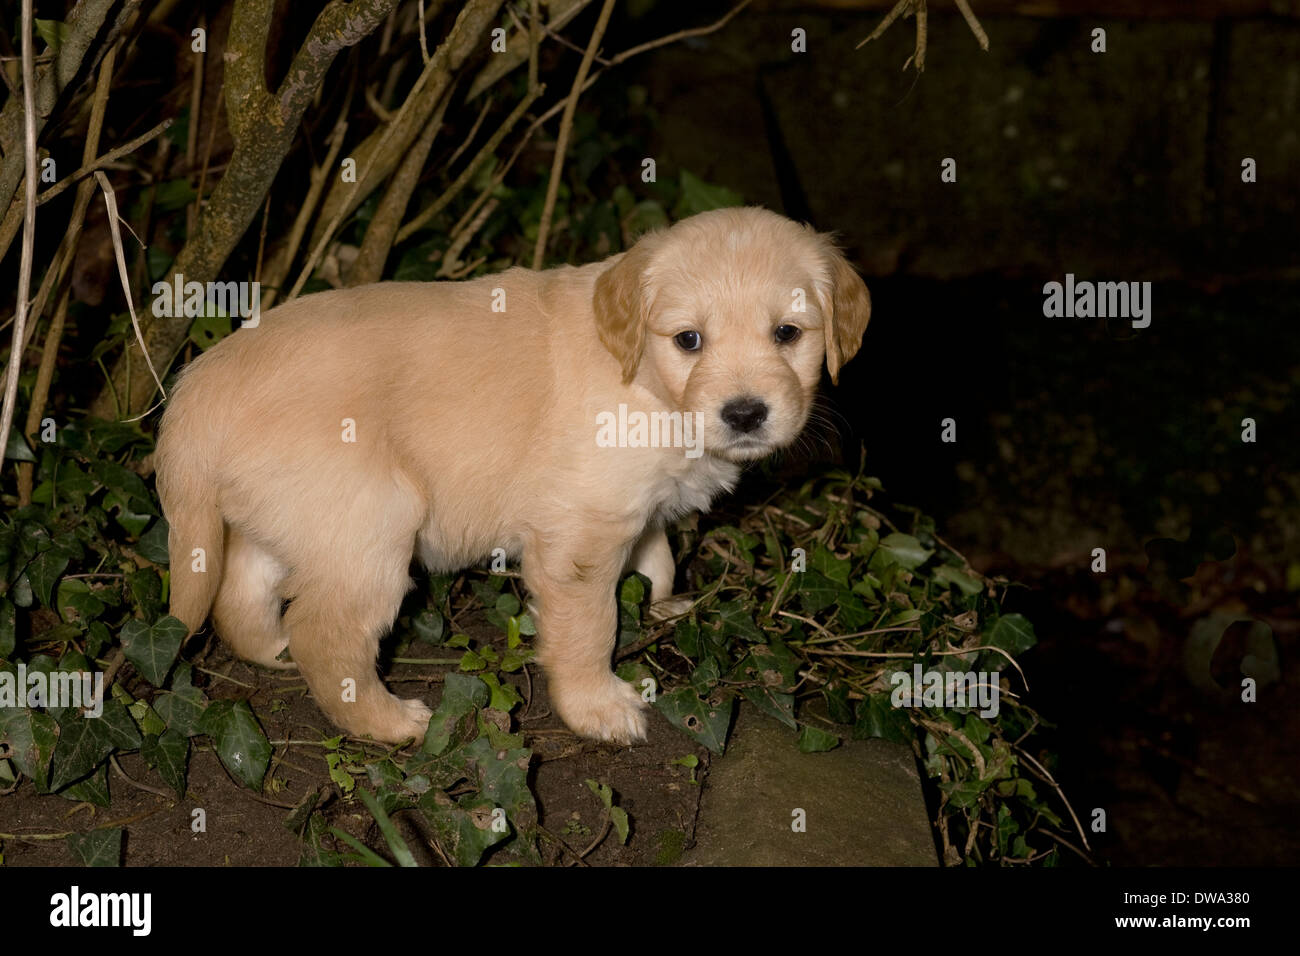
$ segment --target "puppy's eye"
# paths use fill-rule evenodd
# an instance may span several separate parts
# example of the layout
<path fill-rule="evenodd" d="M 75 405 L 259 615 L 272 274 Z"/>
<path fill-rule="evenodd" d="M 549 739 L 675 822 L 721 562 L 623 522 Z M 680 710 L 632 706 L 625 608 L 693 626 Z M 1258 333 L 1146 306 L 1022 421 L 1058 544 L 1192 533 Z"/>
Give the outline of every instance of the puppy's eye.
<path fill-rule="evenodd" d="M 791 342 L 795 340 L 801 335 L 802 331 L 799 327 L 786 324 L 775 327 L 774 336 L 777 342 L 782 344 Z"/>
<path fill-rule="evenodd" d="M 677 334 L 674 338 L 675 343 L 682 349 L 689 352 L 698 351 L 702 345 L 702 338 L 699 332 L 691 330 L 687 330 Z"/>

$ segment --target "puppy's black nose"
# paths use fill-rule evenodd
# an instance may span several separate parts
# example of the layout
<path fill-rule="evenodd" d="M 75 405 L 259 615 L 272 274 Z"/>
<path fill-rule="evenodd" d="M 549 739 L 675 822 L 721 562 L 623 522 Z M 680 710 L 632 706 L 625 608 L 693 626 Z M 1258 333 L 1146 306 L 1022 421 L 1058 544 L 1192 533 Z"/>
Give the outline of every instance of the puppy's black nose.
<path fill-rule="evenodd" d="M 768 417 L 768 407 L 761 399 L 749 397 L 730 400 L 724 405 L 720 413 L 723 422 L 736 432 L 745 433 L 751 432 L 761 427 Z"/>

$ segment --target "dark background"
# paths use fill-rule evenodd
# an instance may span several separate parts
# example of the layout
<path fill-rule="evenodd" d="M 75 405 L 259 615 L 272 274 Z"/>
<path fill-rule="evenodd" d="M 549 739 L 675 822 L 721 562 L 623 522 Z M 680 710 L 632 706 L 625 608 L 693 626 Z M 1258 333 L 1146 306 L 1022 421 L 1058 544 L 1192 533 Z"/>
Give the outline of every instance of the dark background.
<path fill-rule="evenodd" d="M 1296 336 L 1300 178 L 1300 10 L 1282 3 L 975 3 L 992 48 L 983 53 L 951 3 L 931 0 L 926 71 L 899 70 L 914 48 L 914 20 L 898 20 L 881 39 L 855 50 L 890 4 L 761 2 L 722 31 L 633 61 L 623 79 L 645 87 L 654 116 L 650 153 L 664 170 L 684 169 L 838 236 L 873 291 L 874 313 L 861 352 L 829 393 L 843 422 L 840 443 L 848 460 L 860 441 L 891 497 L 935 515 L 943 534 L 981 569 L 1027 583 L 1009 602 L 1034 620 L 1041 645 L 1025 659 L 1034 704 L 1057 725 L 1058 776 L 1082 815 L 1105 809 L 1108 830 L 1091 836 L 1103 860 L 1117 864 L 1293 864 L 1300 859 L 1300 721 L 1293 707 L 1300 550 L 1294 387 L 1300 379 L 1300 337 Z M 1153 282 L 1152 326 L 1135 331 L 1127 320 L 1045 319 L 1042 286 L 1069 273 L 1081 280 Z M 1258 703 L 1241 703 L 1240 683 L 1251 621 L 1266 624 L 1282 677 L 1260 686 Z M 1192 628 L 1222 621 L 1208 677 L 1183 660 Z M 940 442 L 941 419 L 957 420 L 957 443 Z M 1107 573 L 1089 570 L 1095 546 L 1107 549 Z M 940 182 L 940 162 L 957 160 L 958 182 Z M 726 11 L 726 4 L 699 3 L 701 23 Z M 1258 182 L 1241 182 L 1244 157 L 1257 160 Z M 1107 53 L 1091 53 L 1093 29 L 1106 30 Z M 806 30 L 808 53 L 790 51 L 795 28 Z M 1245 417 L 1257 422 L 1257 443 L 1240 440 Z"/>
<path fill-rule="evenodd" d="M 821 459 L 857 464 L 859 444 L 893 502 L 921 508 L 980 571 L 1021 582 L 1006 604 L 1033 620 L 1040 644 L 1024 657 L 1032 705 L 1056 726 L 1045 737 L 1052 768 L 1086 825 L 1103 809 L 1107 830 L 1089 835 L 1100 862 L 1121 865 L 1294 864 L 1300 861 L 1300 677 L 1295 666 L 1300 588 L 1300 469 L 1294 396 L 1300 377 L 1300 0 L 972 0 L 992 43 L 982 52 L 951 0 L 931 0 L 925 73 L 901 68 L 914 48 L 914 20 L 899 20 L 878 40 L 855 50 L 893 3 L 888 0 L 756 0 L 721 30 L 633 58 L 607 73 L 580 101 L 570 166 L 592 171 L 585 185 L 599 202 L 639 178 L 642 158 L 655 157 L 662 178 L 691 174 L 836 235 L 871 289 L 875 310 L 860 353 L 825 392 L 840 432 L 820 434 Z M 64 349 L 77 355 L 60 374 L 57 412 L 83 409 L 104 379 L 86 356 L 101 338 L 120 291 L 101 204 L 93 202 L 72 275 L 74 305 Z M 145 31 L 110 100 L 107 127 L 122 140 L 189 102 L 181 11 L 169 31 Z M 1043 317 L 1043 285 L 1070 273 L 1085 281 L 1153 282 L 1152 324 Z M 284 235 L 356 62 L 341 56 L 271 194 L 272 237 Z M 607 56 L 686 26 L 711 24 L 732 6 L 715 0 L 629 0 L 619 3 L 602 47 Z M 212 38 L 200 115 L 216 170 L 232 149 L 219 96 L 226 3 L 206 3 Z M 279 79 L 321 5 L 278 3 L 268 73 Z M 555 148 L 539 139 L 516 168 L 517 204 L 546 176 Z M 579 56 L 548 44 L 541 64 L 553 98 L 567 89 Z M 178 175 L 152 151 L 114 179 L 137 200 L 146 176 Z M 156 216 L 150 248 L 174 253 L 184 234 L 184 209 Z M 228 278 L 254 275 L 259 227 L 251 226 L 225 268 Z M 525 219 L 512 203 L 484 228 L 485 244 L 508 245 Z M 1277 659 L 1278 676 L 1260 680 L 1257 704 L 1240 701 L 1242 669 L 1262 674 L 1259 657 Z M 63 169 L 76 168 L 82 142 L 73 134 L 44 141 Z M 448 120 L 447 149 L 468 135 L 478 104 Z M 431 36 L 441 36 L 459 4 L 429 4 Z M 1207 668 L 1186 658 L 1200 634 L 1218 642 Z M 401 274 L 407 257 L 432 270 L 421 249 L 393 253 L 386 275 Z M 599 4 L 590 5 L 565 33 L 588 38 Z M 61 235 L 38 228 L 37 263 L 46 263 Z M 63 221 L 72 191 L 43 211 L 44 222 Z M 0 288 L 16 288 L 17 252 L 5 259 Z M 521 238 L 503 261 L 529 261 L 532 242 Z M 350 112 L 360 138 L 374 122 L 359 105 Z M 940 162 L 956 159 L 958 182 L 941 182 Z M 940 441 L 942 419 L 956 419 L 957 442 Z M 1244 157 L 1256 160 L 1258 182 L 1241 182 Z M 792 30 L 806 30 L 807 53 L 791 51 Z M 1106 573 L 1090 571 L 1095 547 L 1107 553 Z M 1257 442 L 1240 440 L 1245 417 L 1256 421 Z M 1107 52 L 1091 52 L 1094 29 L 1105 29 Z M 60 17 L 66 4 L 45 4 L 36 16 Z M 364 230 L 350 222 L 339 239 L 355 243 Z M 366 60 L 358 73 L 380 75 L 384 64 Z M 557 227 L 556 258 L 571 239 Z M 792 475 L 816 463 L 785 461 Z M 430 189 L 443 170 L 430 162 Z"/>

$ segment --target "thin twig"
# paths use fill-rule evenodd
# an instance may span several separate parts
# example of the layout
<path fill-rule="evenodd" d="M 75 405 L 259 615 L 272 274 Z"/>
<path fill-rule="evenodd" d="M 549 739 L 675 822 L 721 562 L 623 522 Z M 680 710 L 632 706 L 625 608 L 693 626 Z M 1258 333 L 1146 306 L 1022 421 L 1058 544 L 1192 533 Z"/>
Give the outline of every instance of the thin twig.
<path fill-rule="evenodd" d="M 603 5 L 564 109 L 538 232 L 532 264 L 533 270 L 540 270 L 544 263 L 545 253 L 569 140 L 577 104 L 597 49 L 603 36 L 616 0 L 604 0 Z"/>
<path fill-rule="evenodd" d="M 55 313 L 46 337 L 33 389 L 24 434 L 33 436 L 40 424 L 47 400 L 65 324 L 71 287 L 69 283 L 56 305 Z M 78 187 L 71 219 L 55 261 L 51 265 L 33 306 L 33 319 L 38 320 L 49 292 L 61 284 L 74 259 L 87 210 L 94 191 L 94 182 L 86 179 Z M 117 49 L 115 45 L 107 51 L 101 63 L 83 150 L 83 163 L 88 163 L 98 150 Z M 18 488 L 20 506 L 30 504 L 34 478 L 34 463 L 24 462 L 19 465 Z M 20 348 L 27 348 L 25 340 Z"/>
<path fill-rule="evenodd" d="M 273 259 L 261 298 L 262 311 L 269 309 L 278 295 L 281 287 L 291 268 L 302 240 L 313 217 L 326 183 L 343 144 L 348 125 L 346 121 L 351 95 L 344 97 L 344 103 L 334 127 L 327 140 L 328 146 L 327 154 L 323 163 L 311 171 L 309 188 L 296 217 L 285 245 Z"/>
<path fill-rule="evenodd" d="M 21 26 L 22 30 L 21 48 L 23 81 L 25 172 L 24 221 L 14 329 L 2 410 L 0 410 L 0 448 L 6 448 L 15 414 L 19 373 L 23 356 L 34 251 L 37 167 L 36 162 L 36 137 L 34 91 L 35 84 L 32 48 L 33 19 L 32 0 L 22 0 Z"/>
<path fill-rule="evenodd" d="M 704 27 L 678 31 L 626 50 L 610 59 L 611 67 L 599 70 L 590 75 L 583 87 L 583 92 L 590 88 L 608 69 L 618 65 L 632 57 L 683 39 L 710 34 L 722 28 L 754 0 L 743 0 L 716 21 Z M 563 110 L 567 101 L 562 99 L 530 123 L 508 159 L 495 174 L 454 228 L 453 233 L 459 232 L 503 181 L 535 133 L 548 121 Z M 409 223 L 402 231 L 407 234 L 419 227 Z M 405 237 L 399 232 L 399 240 Z M 420 219 L 421 224 L 428 219 Z"/>
<path fill-rule="evenodd" d="M 914 51 L 904 64 L 903 69 L 914 64 L 918 73 L 923 72 L 928 42 L 928 17 L 927 0 L 898 0 L 873 31 L 855 46 L 856 50 L 867 43 L 877 39 L 901 16 L 916 14 L 916 35 Z M 982 50 L 988 51 L 990 44 L 988 36 L 967 0 L 953 0 Z"/>
<path fill-rule="evenodd" d="M 856 45 L 855 49 L 859 49 L 864 45 L 877 39 L 910 7 L 912 0 L 898 0 L 894 7 L 889 11 L 878 26 L 865 38 Z"/>
<path fill-rule="evenodd" d="M 914 53 L 904 64 L 903 69 L 907 70 L 908 66 L 914 64 L 918 74 L 924 72 L 925 58 L 928 41 L 928 19 L 927 0 L 913 0 L 916 23 L 916 35 Z"/>
<path fill-rule="evenodd" d="M 500 143 L 522 116 L 526 110 L 545 89 L 544 85 L 528 92 L 503 123 L 484 144 L 463 171 L 436 200 L 398 230 L 395 242 L 400 243 L 442 211 L 469 183 L 482 162 L 496 150 Z"/>
<path fill-rule="evenodd" d="M 119 227 L 119 217 L 115 194 L 105 174 L 97 169 L 94 175 L 104 195 L 110 232 L 119 270 L 119 275 L 134 330 L 148 368 L 162 396 L 162 401 L 167 400 L 167 394 L 149 355 L 134 307 L 123 247 Z M 143 419 L 162 403 L 158 402 L 141 414 L 125 421 L 137 421 Z"/>
<path fill-rule="evenodd" d="M 1085 831 L 1063 790 L 1048 771 L 1039 762 L 1020 746 L 1013 745 L 1023 758 L 1031 764 L 1036 770 L 1042 779 L 1052 787 L 1065 805 L 1073 820 L 1085 848 L 1091 851 Z"/>
<path fill-rule="evenodd" d="M 529 55 L 528 88 L 532 90 L 537 88 L 539 84 L 538 65 L 541 28 L 539 8 L 539 0 L 530 0 L 530 15 L 529 30 L 530 42 Z"/>
<path fill-rule="evenodd" d="M 367 228 L 357 256 L 346 275 L 346 285 L 357 286 L 380 280 L 404 212 L 416 187 L 435 138 L 441 130 L 445 114 L 454 93 L 455 81 L 447 88 L 433 115 L 394 172 Z"/>
<path fill-rule="evenodd" d="M 954 0 L 955 3 L 983 50 L 988 51 L 990 46 L 989 39 L 978 19 L 969 5 L 969 0 Z"/>
<path fill-rule="evenodd" d="M 423 69 L 392 122 L 387 124 L 376 145 L 366 169 L 358 171 L 347 198 L 338 208 L 322 232 L 318 241 L 310 253 L 308 259 L 286 298 L 294 299 L 311 275 L 347 211 L 372 172 L 383 160 L 385 147 L 400 127 L 405 116 L 419 98 L 425 86 L 439 64 L 432 58 Z"/>
<path fill-rule="evenodd" d="M 459 257 L 474 236 L 479 231 L 499 205 L 498 200 L 494 199 L 484 205 L 481 211 L 453 241 L 444 254 L 442 263 L 438 272 L 439 277 L 451 276 L 456 270 L 459 264 Z"/>
<path fill-rule="evenodd" d="M 151 141 L 172 126 L 175 121 L 173 117 L 164 120 L 147 132 L 89 162 L 56 184 L 40 193 L 37 199 L 37 205 L 43 205 L 82 179 L 113 164 L 119 158 L 132 152 Z"/>
<path fill-rule="evenodd" d="M 51 383 L 67 315 L 71 289 L 70 283 L 64 290 L 57 304 L 45 341 L 29 408 L 25 431 L 30 443 L 35 444 L 33 437 L 40 426 Z M 19 466 L 18 483 L 18 498 L 20 507 L 31 504 L 34 484 L 34 462 L 21 462 Z"/>
<path fill-rule="evenodd" d="M 190 110 L 187 133 L 186 150 L 186 176 L 188 181 L 193 174 L 196 158 L 204 76 L 205 53 L 195 51 L 192 76 Z M 196 192 L 194 201 L 187 206 L 186 215 L 186 236 L 194 235 L 199 209 L 200 195 Z M 200 10 L 199 19 L 199 29 L 206 31 L 206 19 L 204 13 Z"/>
<path fill-rule="evenodd" d="M 120 764 L 115 754 L 110 757 L 110 762 L 117 774 L 129 784 L 142 791 L 154 794 L 175 802 L 175 793 L 139 781 L 127 774 Z"/>
<path fill-rule="evenodd" d="M 417 0 L 418 18 L 418 31 L 419 45 L 423 62 L 426 66 L 430 61 L 430 55 L 428 49 L 426 36 L 425 15 L 424 4 L 423 0 Z"/>
<path fill-rule="evenodd" d="M 609 62 L 611 67 L 617 66 L 630 58 L 660 47 L 686 39 L 710 34 L 722 28 L 750 4 L 754 0 L 743 0 L 717 20 L 705 26 L 680 30 L 628 49 L 610 58 Z"/>
<path fill-rule="evenodd" d="M 445 162 L 444 168 L 449 169 L 454 166 L 460 157 L 474 140 L 493 102 L 493 98 L 489 96 L 484 98 L 484 103 L 469 132 Z"/>

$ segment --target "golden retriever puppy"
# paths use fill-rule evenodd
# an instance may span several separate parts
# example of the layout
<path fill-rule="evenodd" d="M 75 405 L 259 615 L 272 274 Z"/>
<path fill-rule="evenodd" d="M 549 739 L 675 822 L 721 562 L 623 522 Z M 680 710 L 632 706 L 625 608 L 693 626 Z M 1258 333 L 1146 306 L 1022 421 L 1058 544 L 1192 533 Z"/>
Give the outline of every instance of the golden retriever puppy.
<path fill-rule="evenodd" d="M 537 272 L 521 268 L 464 282 L 392 282 L 309 295 L 278 307 L 207 351 L 183 371 L 162 421 L 156 458 L 159 493 L 170 525 L 171 611 L 193 631 L 212 613 L 216 630 L 244 659 L 277 668 L 286 649 L 327 717 L 350 733 L 393 742 L 424 735 L 431 709 L 389 693 L 376 672 L 377 649 L 409 587 L 412 556 L 436 573 L 484 562 L 498 548 L 519 561 L 538 616 L 539 652 L 556 710 L 573 731 L 594 738 L 628 743 L 644 736 L 647 709 L 638 691 L 610 671 L 617 626 L 616 583 L 629 567 L 647 575 L 659 610 L 672 593 L 675 569 L 664 526 L 733 487 L 742 466 L 790 443 L 806 424 L 824 359 L 833 378 L 858 349 L 871 309 L 866 286 L 826 237 L 767 210 L 739 208 L 707 212 L 641 238 L 630 251 L 593 264 Z"/>

